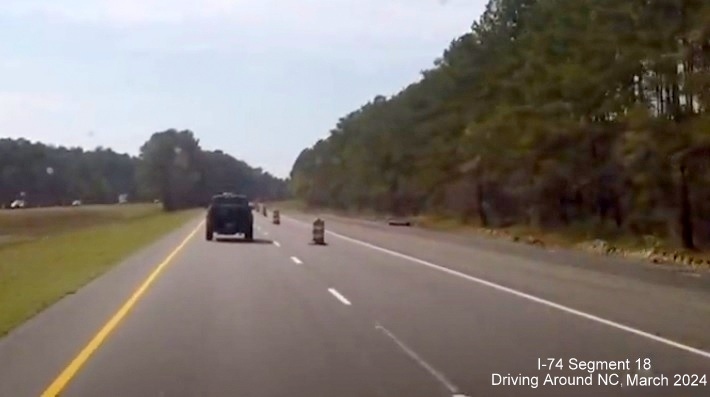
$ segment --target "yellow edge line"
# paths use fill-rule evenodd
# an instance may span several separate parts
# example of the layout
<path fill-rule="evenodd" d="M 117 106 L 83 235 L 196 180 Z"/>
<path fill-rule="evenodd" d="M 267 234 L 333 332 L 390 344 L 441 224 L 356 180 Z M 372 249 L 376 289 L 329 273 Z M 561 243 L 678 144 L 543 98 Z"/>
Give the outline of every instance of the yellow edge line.
<path fill-rule="evenodd" d="M 159 264 L 132 295 L 79 353 L 48 387 L 41 395 L 43 397 L 56 397 L 67 385 L 91 356 L 102 344 L 110 334 L 124 318 L 159 275 L 171 262 L 174 258 L 187 244 L 194 236 L 203 225 L 203 221 Z"/>

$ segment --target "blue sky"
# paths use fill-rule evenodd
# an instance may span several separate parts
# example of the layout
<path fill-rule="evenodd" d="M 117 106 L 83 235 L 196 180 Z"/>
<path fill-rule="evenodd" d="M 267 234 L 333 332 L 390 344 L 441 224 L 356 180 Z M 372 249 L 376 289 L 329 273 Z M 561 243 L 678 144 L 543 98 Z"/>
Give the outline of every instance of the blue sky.
<path fill-rule="evenodd" d="M 486 0 L 0 0 L 0 136 L 22 137 L 47 143 L 93 148 L 99 145 L 135 155 L 151 133 L 171 128 L 194 130 L 205 149 L 220 149 L 278 176 L 286 177 L 299 151 L 327 135 L 338 119 L 379 94 L 390 95 L 419 78 L 419 71 L 431 66 L 453 38 L 467 31 L 484 9 Z"/>

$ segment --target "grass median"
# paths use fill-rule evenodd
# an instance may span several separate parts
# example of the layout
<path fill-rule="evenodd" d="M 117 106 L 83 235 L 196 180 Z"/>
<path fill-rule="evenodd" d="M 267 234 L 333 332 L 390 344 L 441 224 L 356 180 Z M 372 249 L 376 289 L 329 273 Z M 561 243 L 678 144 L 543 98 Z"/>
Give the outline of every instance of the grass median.
<path fill-rule="evenodd" d="M 74 292 L 131 253 L 149 244 L 168 232 L 184 224 L 196 215 L 195 211 L 163 213 L 158 206 L 144 205 L 98 207 L 43 209 L 0 212 L 0 229 L 5 235 L 6 242 L 0 244 L 0 336 L 4 334 L 66 295 Z"/>

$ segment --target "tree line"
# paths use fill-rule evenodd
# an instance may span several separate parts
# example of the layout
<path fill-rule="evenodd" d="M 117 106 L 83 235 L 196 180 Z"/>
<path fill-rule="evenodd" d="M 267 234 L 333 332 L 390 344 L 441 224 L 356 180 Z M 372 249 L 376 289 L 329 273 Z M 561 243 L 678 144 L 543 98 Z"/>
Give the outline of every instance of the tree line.
<path fill-rule="evenodd" d="M 150 202 L 160 200 L 166 210 L 170 210 L 205 205 L 212 195 L 224 191 L 231 191 L 245 194 L 251 199 L 273 200 L 287 198 L 288 192 L 287 182 L 220 151 L 204 150 L 192 131 L 171 129 L 153 134 L 141 148 L 139 156 L 124 155 L 105 148 L 89 150 L 51 146 L 22 139 L 0 139 L 0 202 L 6 206 L 16 199 L 25 199 L 29 206 L 44 206 L 67 205 L 78 199 L 85 204 L 100 204 L 117 203 L 119 195 L 127 194 L 129 201 Z"/>
<path fill-rule="evenodd" d="M 422 72 L 422 78 L 390 97 L 380 95 L 339 120 L 328 136 L 301 152 L 291 171 L 292 191 L 311 205 L 348 209 L 369 209 L 396 214 L 440 213 L 494 228 L 520 224 L 541 228 L 577 227 L 590 235 L 654 236 L 676 240 L 688 248 L 710 241 L 710 4 L 707 0 L 491 0 L 482 16 L 472 24 L 471 30 L 453 41 L 431 68 Z"/>

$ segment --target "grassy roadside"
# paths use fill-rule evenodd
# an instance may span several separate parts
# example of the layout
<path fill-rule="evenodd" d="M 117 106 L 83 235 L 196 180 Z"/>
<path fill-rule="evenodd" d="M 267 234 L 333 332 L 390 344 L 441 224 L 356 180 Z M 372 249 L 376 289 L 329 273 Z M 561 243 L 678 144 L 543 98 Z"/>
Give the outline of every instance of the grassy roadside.
<path fill-rule="evenodd" d="M 45 230 L 41 238 L 34 232 L 28 232 L 28 238 L 25 242 L 0 245 L 0 335 L 2 335 L 67 294 L 71 294 L 91 280 L 103 273 L 125 256 L 154 241 L 159 237 L 180 226 L 196 215 L 195 211 L 168 213 L 140 208 L 126 208 L 109 215 L 103 213 L 104 222 L 89 222 L 84 219 L 78 223 L 92 225 L 66 229 L 67 225 L 50 227 L 51 231 Z M 26 230 L 28 224 L 19 222 Z M 56 233 L 57 228 L 66 230 Z"/>
<path fill-rule="evenodd" d="M 31 241 L 87 227 L 130 220 L 154 215 L 161 212 L 161 206 L 153 204 L 129 204 L 125 205 L 95 205 L 76 207 L 60 207 L 38 208 L 22 210 L 0 210 L 0 249 L 4 245 Z"/>
<path fill-rule="evenodd" d="M 474 224 L 463 223 L 458 219 L 445 216 L 423 215 L 411 218 L 417 226 L 427 229 L 460 234 L 469 234 L 504 239 L 525 244 L 548 247 L 571 248 L 603 255 L 613 255 L 645 260 L 658 264 L 687 266 L 694 270 L 710 270 L 710 252 L 691 252 L 675 248 L 670 243 L 657 239 L 636 237 L 620 234 L 612 230 L 602 230 L 595 233 L 590 232 L 593 228 L 583 225 L 571 226 L 555 230 L 541 230 L 519 225 L 503 228 L 484 228 Z M 383 220 L 386 216 L 369 212 L 359 213 L 351 211 L 338 211 L 330 209 L 322 209 L 310 208 L 298 200 L 268 203 L 271 208 L 277 208 L 308 213 L 317 212 L 323 214 L 374 220 Z"/>
<path fill-rule="evenodd" d="M 592 231 L 594 228 L 583 225 L 574 225 L 554 230 L 542 230 L 522 225 L 494 229 L 465 224 L 458 221 L 445 218 L 424 216 L 419 218 L 418 225 L 422 227 L 437 230 L 470 233 L 489 236 L 526 244 L 552 248 L 570 248 L 602 255 L 611 255 L 650 261 L 656 264 L 676 266 L 685 266 L 693 270 L 710 270 L 710 252 L 704 251 L 689 251 L 677 248 L 667 241 L 648 236 L 644 237 L 623 234 L 613 229 Z"/>

